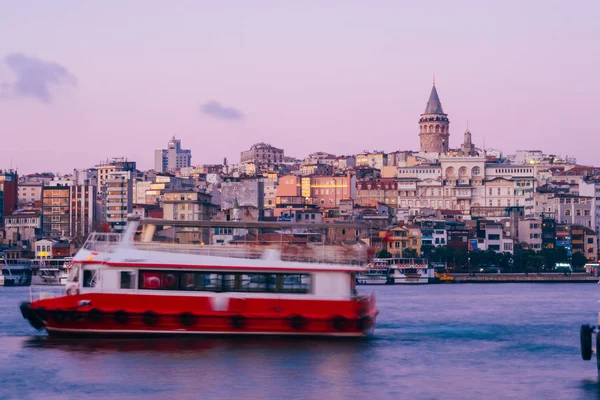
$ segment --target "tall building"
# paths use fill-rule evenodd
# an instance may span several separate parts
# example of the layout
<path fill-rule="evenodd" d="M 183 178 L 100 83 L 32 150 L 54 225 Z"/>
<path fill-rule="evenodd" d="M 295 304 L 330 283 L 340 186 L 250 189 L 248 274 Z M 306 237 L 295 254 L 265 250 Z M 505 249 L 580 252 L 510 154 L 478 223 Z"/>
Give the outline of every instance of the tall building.
<path fill-rule="evenodd" d="M 89 185 L 56 185 L 42 187 L 42 235 L 49 237 L 67 237 L 86 236 L 93 230 L 96 214 L 95 210 L 96 196 L 96 187 Z"/>
<path fill-rule="evenodd" d="M 103 194 L 106 188 L 106 184 L 108 179 L 111 172 L 120 171 L 128 171 L 134 173 L 136 172 L 136 161 L 129 161 L 125 158 L 114 158 L 95 166 L 97 173 L 96 177 L 98 184 L 98 193 Z"/>
<path fill-rule="evenodd" d="M 0 227 L 2 227 L 4 223 L 4 217 L 11 215 L 16 210 L 18 203 L 18 176 L 16 172 L 11 170 L 12 171 L 0 171 L 0 190 L 3 199 L 0 211 Z"/>
<path fill-rule="evenodd" d="M 54 237 L 69 236 L 70 230 L 70 186 L 46 186 L 42 188 L 42 235 L 49 237 Z"/>
<path fill-rule="evenodd" d="M 94 230 L 95 218 L 96 216 L 95 209 L 97 189 L 96 186 L 90 185 L 75 185 L 70 187 L 70 237 L 77 237 L 75 236 L 85 237 Z"/>
<path fill-rule="evenodd" d="M 447 114 L 444 113 L 434 82 L 426 108 L 419 121 L 420 131 L 420 152 L 447 153 L 449 146 L 449 122 Z"/>
<path fill-rule="evenodd" d="M 173 170 L 183 168 L 191 167 L 191 150 L 181 148 L 181 140 L 173 136 L 171 140 L 168 143 L 167 149 L 163 149 L 155 150 L 155 171 L 158 173 L 162 173 Z"/>
<path fill-rule="evenodd" d="M 127 220 L 128 214 L 132 212 L 133 204 L 133 187 L 132 172 L 128 171 L 113 171 L 108 174 L 105 204 L 106 221 L 111 229 L 115 231 L 120 231 L 124 230 Z"/>

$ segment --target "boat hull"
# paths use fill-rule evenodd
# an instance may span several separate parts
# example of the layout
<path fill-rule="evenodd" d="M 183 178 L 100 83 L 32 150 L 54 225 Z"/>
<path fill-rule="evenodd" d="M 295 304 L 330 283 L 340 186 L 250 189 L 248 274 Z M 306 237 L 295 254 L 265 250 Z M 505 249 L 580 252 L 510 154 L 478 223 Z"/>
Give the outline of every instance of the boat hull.
<path fill-rule="evenodd" d="M 37 329 L 44 329 L 51 335 L 123 336 L 198 335 L 262 335 L 363 337 L 373 334 L 377 313 L 372 296 L 347 301 L 244 298 L 232 298 L 215 302 L 212 297 L 159 296 L 147 295 L 133 295 L 99 294 L 84 294 L 41 300 L 31 303 L 24 303 L 21 307 L 22 315 Z"/>

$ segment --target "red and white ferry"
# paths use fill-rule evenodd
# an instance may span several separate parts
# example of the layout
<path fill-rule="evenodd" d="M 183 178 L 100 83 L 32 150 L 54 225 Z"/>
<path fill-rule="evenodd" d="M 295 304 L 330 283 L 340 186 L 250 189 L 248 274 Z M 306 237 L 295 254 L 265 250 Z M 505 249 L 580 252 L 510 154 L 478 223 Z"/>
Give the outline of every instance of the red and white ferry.
<path fill-rule="evenodd" d="M 35 329 L 44 329 L 50 334 L 115 335 L 166 334 L 242 334 L 265 335 L 318 335 L 360 337 L 372 334 L 378 312 L 373 295 L 359 296 L 355 288 L 355 274 L 365 271 L 361 266 L 314 262 L 282 261 L 278 250 L 265 250 L 260 258 L 238 258 L 233 250 L 225 249 L 229 254 L 214 254 L 206 251 L 209 246 L 164 245 L 152 243 L 133 242 L 140 220 L 130 220 L 124 235 L 109 233 L 93 233 L 72 261 L 73 265 L 64 296 L 38 299 L 21 305 L 21 312 Z M 142 236 L 152 237 L 153 229 L 146 229 Z M 143 228 L 153 228 L 147 220 Z"/>

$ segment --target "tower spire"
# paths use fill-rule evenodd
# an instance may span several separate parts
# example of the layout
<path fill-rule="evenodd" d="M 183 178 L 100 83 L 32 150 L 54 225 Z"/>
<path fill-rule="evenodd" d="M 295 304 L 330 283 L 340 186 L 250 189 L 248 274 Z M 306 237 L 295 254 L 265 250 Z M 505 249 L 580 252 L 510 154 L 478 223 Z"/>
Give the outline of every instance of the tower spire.
<path fill-rule="evenodd" d="M 435 73 L 433 73 L 433 84 L 435 87 Z"/>

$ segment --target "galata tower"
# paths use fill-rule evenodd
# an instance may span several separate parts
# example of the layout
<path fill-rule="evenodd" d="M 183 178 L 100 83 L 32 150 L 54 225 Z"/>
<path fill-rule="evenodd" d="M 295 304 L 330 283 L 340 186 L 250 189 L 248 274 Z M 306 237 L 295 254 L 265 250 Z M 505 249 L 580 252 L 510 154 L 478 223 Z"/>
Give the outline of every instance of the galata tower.
<path fill-rule="evenodd" d="M 426 108 L 419 121 L 420 131 L 420 152 L 446 153 L 449 148 L 449 121 L 447 115 L 443 111 L 442 106 L 436 88 L 434 81 L 430 96 Z"/>

